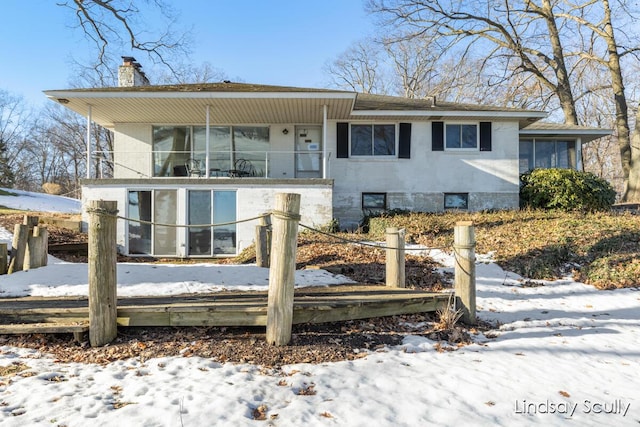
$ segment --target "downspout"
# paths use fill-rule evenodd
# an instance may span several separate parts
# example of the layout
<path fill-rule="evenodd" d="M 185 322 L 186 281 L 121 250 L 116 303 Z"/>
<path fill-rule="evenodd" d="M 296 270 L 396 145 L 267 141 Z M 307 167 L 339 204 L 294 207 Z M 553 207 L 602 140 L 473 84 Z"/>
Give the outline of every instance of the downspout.
<path fill-rule="evenodd" d="M 205 156 L 205 172 L 204 176 L 209 178 L 210 170 L 210 106 L 206 104 L 206 124 L 205 147 L 206 151 Z"/>
<path fill-rule="evenodd" d="M 326 103 L 323 107 L 323 118 L 322 139 L 322 143 L 323 151 L 322 156 L 323 162 L 322 175 L 323 179 L 327 179 L 328 174 L 327 173 L 328 158 L 327 153 L 327 107 Z"/>
<path fill-rule="evenodd" d="M 92 108 L 89 104 L 88 109 L 86 132 L 86 141 L 87 157 L 86 174 L 86 178 L 89 179 L 91 178 L 91 130 L 92 112 Z"/>

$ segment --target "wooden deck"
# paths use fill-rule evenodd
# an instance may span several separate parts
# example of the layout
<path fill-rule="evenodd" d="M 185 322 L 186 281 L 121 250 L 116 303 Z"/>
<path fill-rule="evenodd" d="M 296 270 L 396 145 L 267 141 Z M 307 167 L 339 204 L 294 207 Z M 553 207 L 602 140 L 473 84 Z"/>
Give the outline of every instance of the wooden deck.
<path fill-rule="evenodd" d="M 139 297 L 118 299 L 117 313 L 119 326 L 129 327 L 138 326 L 265 326 L 267 314 L 267 292 L 239 292 L 235 291 L 203 295 L 202 294 L 167 297 Z M 423 312 L 432 312 L 447 305 L 450 294 L 406 289 L 392 289 L 382 286 L 342 285 L 340 286 L 303 288 L 295 290 L 293 323 L 319 323 Z M 38 330 L 55 333 L 55 325 L 59 325 L 61 332 L 70 332 L 88 324 L 88 299 L 23 297 L 0 299 L 0 334 L 21 333 L 34 333 Z"/>

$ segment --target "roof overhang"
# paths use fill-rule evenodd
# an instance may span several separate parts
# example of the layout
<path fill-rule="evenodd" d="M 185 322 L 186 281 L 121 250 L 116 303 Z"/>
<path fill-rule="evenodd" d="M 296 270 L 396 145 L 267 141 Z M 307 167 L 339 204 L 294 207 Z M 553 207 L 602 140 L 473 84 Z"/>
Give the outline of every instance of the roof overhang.
<path fill-rule="evenodd" d="M 511 111 L 477 110 L 468 111 L 458 110 L 439 110 L 435 107 L 427 111 L 423 110 L 404 111 L 392 110 L 361 110 L 353 111 L 351 115 L 360 119 L 377 120 L 424 120 L 433 121 L 456 120 L 481 121 L 510 120 L 517 120 L 521 129 L 547 116 L 547 112 L 533 111 Z"/>
<path fill-rule="evenodd" d="M 602 129 L 577 126 L 560 124 L 556 124 L 554 129 L 554 124 L 550 123 L 537 123 L 531 128 L 520 129 L 520 138 L 555 138 L 580 139 L 582 143 L 587 143 L 599 138 L 608 136 L 613 133 L 613 129 Z M 540 128 L 534 127 L 541 124 Z"/>
<path fill-rule="evenodd" d="M 355 98 L 355 93 L 337 92 L 263 92 L 256 93 L 238 92 L 134 92 L 53 90 L 44 92 L 48 98 L 84 116 L 88 115 L 91 109 L 91 119 L 103 127 L 112 129 L 116 123 L 155 123 L 178 124 L 200 124 L 205 122 L 208 107 L 211 124 L 263 124 L 294 123 L 309 124 L 322 123 L 324 106 L 327 106 L 327 119 L 346 119 L 350 116 Z"/>
<path fill-rule="evenodd" d="M 56 90 L 44 91 L 47 97 L 84 116 L 90 115 L 93 121 L 104 127 L 113 129 L 116 124 L 141 123 L 184 125 L 205 123 L 208 110 L 210 125 L 257 124 L 322 124 L 325 106 L 328 120 L 339 120 L 440 121 L 444 120 L 483 121 L 510 120 L 518 122 L 521 129 L 547 116 L 547 112 L 484 106 L 474 104 L 436 103 L 434 99 L 411 99 L 381 95 L 361 94 L 345 91 L 229 83 L 214 84 L 154 86 Z"/>

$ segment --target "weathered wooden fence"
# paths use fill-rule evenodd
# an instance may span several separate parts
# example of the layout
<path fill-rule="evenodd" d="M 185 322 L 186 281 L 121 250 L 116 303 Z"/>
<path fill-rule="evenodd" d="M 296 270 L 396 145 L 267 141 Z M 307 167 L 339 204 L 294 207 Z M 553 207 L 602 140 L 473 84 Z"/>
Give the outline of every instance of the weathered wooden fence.
<path fill-rule="evenodd" d="M 406 288 L 405 269 L 405 230 L 393 227 L 386 229 L 386 246 L 387 246 L 385 259 L 386 263 L 386 286 L 398 288 Z"/>
<path fill-rule="evenodd" d="M 273 227 L 267 325 L 267 342 L 276 345 L 287 345 L 291 337 L 291 318 L 293 309 L 294 282 L 299 202 L 299 195 L 291 194 L 278 194 L 277 204 Z M 458 222 L 454 231 L 455 279 L 456 309 L 461 310 L 463 321 L 469 324 L 476 324 L 475 291 L 475 244 L 474 231 L 472 222 Z M 400 288 L 405 288 L 405 230 L 396 228 L 386 228 L 386 286 Z"/>
<path fill-rule="evenodd" d="M 117 335 L 117 278 L 116 273 L 117 263 L 116 226 L 117 202 L 111 201 L 94 200 L 89 202 L 87 211 L 89 215 L 88 255 L 89 303 L 89 337 L 91 346 L 100 346 L 110 343 Z"/>
<path fill-rule="evenodd" d="M 291 338 L 291 332 L 293 312 L 296 254 L 300 204 L 300 194 L 290 193 L 281 193 L 276 195 L 276 206 L 272 214 L 273 229 L 269 279 L 266 338 L 267 342 L 278 346 L 288 344 Z"/>
<path fill-rule="evenodd" d="M 454 254 L 455 258 L 454 287 L 456 298 L 456 308 L 462 310 L 462 315 L 461 319 L 468 324 L 476 324 L 476 285 L 475 262 L 475 233 L 472 221 L 460 221 L 455 225 L 454 232 Z"/>
<path fill-rule="evenodd" d="M 48 245 L 48 232 L 47 227 L 39 224 L 39 217 L 26 215 L 24 216 L 23 224 L 16 224 L 14 228 L 11 255 L 7 262 L 8 249 L 6 243 L 0 244 L 0 274 L 11 274 L 20 271 L 34 269 L 47 265 Z"/>
<path fill-rule="evenodd" d="M 266 220 L 256 227 L 256 242 L 261 248 L 256 250 L 260 255 L 262 265 L 266 264 L 266 243 L 270 238 L 269 275 L 269 286 L 267 300 L 266 341 L 277 346 L 287 345 L 291 339 L 294 297 L 297 234 L 300 218 L 300 195 L 293 193 L 281 193 L 276 195 L 275 208 L 271 213 L 272 223 L 272 235 L 267 234 L 269 226 Z M 116 237 L 116 201 L 90 201 L 89 206 L 89 290 L 90 342 L 92 346 L 101 346 L 110 342 L 117 336 Z M 456 307 L 463 311 L 463 320 L 468 323 L 475 324 L 475 242 L 472 222 L 458 222 L 454 231 L 455 279 Z M 390 287 L 405 288 L 405 261 L 404 230 L 389 227 L 386 231 L 387 238 L 386 259 L 386 285 Z"/>
<path fill-rule="evenodd" d="M 270 261 L 271 230 L 270 219 L 270 215 L 265 215 L 259 218 L 259 223 L 256 227 L 255 245 L 256 251 L 256 265 L 259 267 L 269 267 Z"/>

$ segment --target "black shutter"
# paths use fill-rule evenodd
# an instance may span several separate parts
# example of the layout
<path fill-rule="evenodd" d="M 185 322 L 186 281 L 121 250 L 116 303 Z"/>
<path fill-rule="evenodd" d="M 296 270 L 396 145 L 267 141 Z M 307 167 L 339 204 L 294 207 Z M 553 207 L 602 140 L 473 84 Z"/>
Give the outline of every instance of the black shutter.
<path fill-rule="evenodd" d="M 444 122 L 435 122 L 435 120 L 432 124 L 432 151 L 444 151 Z"/>
<path fill-rule="evenodd" d="M 480 151 L 492 151 L 492 129 L 491 122 L 480 122 Z"/>
<path fill-rule="evenodd" d="M 337 124 L 337 158 L 349 158 L 349 123 L 339 122 Z"/>
<path fill-rule="evenodd" d="M 398 158 L 407 159 L 411 158 L 411 123 L 399 123 L 399 143 Z"/>

